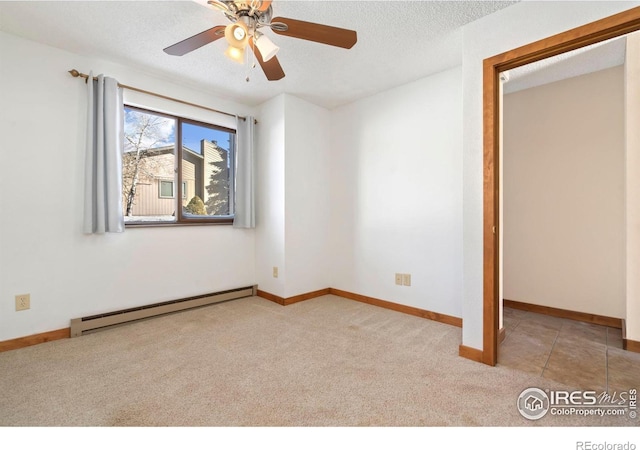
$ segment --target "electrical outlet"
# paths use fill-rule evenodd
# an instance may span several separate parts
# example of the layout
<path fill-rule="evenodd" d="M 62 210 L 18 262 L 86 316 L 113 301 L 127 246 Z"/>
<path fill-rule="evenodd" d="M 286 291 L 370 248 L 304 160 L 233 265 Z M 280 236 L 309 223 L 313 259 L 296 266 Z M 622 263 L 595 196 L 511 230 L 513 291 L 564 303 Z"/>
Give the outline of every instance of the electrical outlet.
<path fill-rule="evenodd" d="M 402 277 L 402 284 L 405 286 L 411 286 L 411 274 L 403 274 Z"/>
<path fill-rule="evenodd" d="M 402 285 L 403 283 L 403 278 L 402 274 L 398 273 L 396 273 L 395 276 L 395 284 L 398 285 Z"/>
<path fill-rule="evenodd" d="M 21 294 L 15 296 L 15 310 L 18 311 L 26 310 L 30 309 L 30 294 Z"/>
<path fill-rule="evenodd" d="M 273 270 L 273 276 L 274 278 L 278 278 L 278 267 L 275 267 L 274 265 Z"/>

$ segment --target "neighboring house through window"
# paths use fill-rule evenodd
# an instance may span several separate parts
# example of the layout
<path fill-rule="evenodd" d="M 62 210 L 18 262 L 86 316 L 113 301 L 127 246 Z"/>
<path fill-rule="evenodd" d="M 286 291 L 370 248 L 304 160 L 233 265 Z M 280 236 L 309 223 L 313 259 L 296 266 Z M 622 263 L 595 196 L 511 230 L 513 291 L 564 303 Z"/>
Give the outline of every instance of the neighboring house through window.
<path fill-rule="evenodd" d="M 236 138 L 234 130 L 128 106 L 125 106 L 125 142 L 123 158 L 123 210 L 126 224 L 147 225 L 151 224 L 232 223 L 234 199 L 233 164 Z"/>

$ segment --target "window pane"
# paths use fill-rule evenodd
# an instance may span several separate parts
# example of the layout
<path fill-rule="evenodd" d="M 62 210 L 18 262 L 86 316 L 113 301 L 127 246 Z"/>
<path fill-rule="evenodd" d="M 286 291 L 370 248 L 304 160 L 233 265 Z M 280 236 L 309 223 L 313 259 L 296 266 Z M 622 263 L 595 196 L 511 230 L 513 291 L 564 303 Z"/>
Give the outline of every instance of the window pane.
<path fill-rule="evenodd" d="M 160 180 L 159 183 L 160 191 L 159 196 L 162 198 L 172 198 L 174 197 L 173 186 L 174 186 L 173 181 L 166 181 Z"/>
<path fill-rule="evenodd" d="M 182 122 L 182 147 L 183 215 L 187 218 L 196 218 L 216 216 L 228 216 L 233 214 L 232 181 L 232 171 L 233 151 L 235 144 L 235 134 L 201 124 Z"/>
<path fill-rule="evenodd" d="M 142 222 L 175 221 L 176 209 L 176 201 L 174 193 L 175 167 L 175 139 L 176 119 L 166 117 L 128 107 L 125 107 L 123 170 L 123 210 L 126 222 Z"/>

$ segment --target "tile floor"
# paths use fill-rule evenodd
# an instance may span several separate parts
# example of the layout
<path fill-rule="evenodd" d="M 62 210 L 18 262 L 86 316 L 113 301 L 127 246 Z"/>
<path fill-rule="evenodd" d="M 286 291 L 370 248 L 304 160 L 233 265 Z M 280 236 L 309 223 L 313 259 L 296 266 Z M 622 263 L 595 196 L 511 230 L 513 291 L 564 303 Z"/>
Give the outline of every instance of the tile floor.
<path fill-rule="evenodd" d="M 623 350 L 621 333 L 620 329 L 596 325 L 509 308 L 505 308 L 503 317 L 506 336 L 499 349 L 498 364 L 538 375 L 542 377 L 573 386 L 578 389 L 614 392 L 625 391 L 632 388 L 640 389 L 640 354 Z"/>

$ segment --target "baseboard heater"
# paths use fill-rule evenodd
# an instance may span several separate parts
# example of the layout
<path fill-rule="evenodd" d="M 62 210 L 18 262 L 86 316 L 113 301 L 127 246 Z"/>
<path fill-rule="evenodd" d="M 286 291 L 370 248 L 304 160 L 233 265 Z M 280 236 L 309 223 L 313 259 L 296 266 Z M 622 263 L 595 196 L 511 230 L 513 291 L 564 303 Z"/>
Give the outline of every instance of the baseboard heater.
<path fill-rule="evenodd" d="M 256 295 L 257 290 L 257 286 L 251 286 L 230 290 L 164 302 L 84 317 L 71 320 L 70 331 L 71 337 L 81 336 L 85 332 L 129 322 L 207 305 Z"/>

